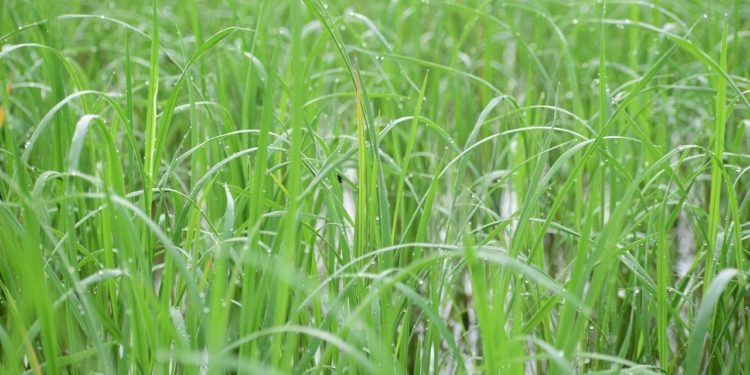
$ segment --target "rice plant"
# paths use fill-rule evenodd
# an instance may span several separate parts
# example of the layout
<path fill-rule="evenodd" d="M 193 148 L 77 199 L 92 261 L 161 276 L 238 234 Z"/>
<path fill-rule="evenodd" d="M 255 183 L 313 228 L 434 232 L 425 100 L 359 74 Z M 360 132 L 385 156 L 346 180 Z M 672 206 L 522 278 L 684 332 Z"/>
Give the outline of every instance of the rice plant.
<path fill-rule="evenodd" d="M 739 0 L 504 0 L 351 0 L 215 0 L 2 0 L 0 18 L 0 374 L 750 374 L 750 320 L 746 263 L 750 241 L 750 94 L 750 3 Z"/>

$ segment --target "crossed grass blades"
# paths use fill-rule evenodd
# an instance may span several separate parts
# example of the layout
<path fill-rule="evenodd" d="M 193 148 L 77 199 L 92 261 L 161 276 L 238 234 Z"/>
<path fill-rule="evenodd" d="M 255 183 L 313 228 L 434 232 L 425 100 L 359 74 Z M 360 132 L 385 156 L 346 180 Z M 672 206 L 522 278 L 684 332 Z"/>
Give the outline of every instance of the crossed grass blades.
<path fill-rule="evenodd" d="M 0 374 L 472 374 L 750 374 L 746 263 L 749 237 L 748 48 L 750 4 L 742 1 L 413 1 L 181 1 L 5 0 L 0 7 L 0 317 Z"/>

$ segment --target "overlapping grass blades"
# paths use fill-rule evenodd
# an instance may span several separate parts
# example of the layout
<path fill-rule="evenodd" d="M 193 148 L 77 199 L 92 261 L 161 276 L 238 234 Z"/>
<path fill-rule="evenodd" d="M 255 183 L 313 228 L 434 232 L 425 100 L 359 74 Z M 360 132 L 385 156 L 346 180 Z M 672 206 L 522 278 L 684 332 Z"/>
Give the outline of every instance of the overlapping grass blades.
<path fill-rule="evenodd" d="M 750 207 L 747 129 L 749 70 L 742 54 L 747 48 L 747 4 L 742 2 L 554 1 L 249 1 L 5 1 L 0 8 L 0 362 L 2 374 L 197 374 L 252 373 L 275 374 L 527 374 L 619 373 L 750 374 L 746 273 Z"/>

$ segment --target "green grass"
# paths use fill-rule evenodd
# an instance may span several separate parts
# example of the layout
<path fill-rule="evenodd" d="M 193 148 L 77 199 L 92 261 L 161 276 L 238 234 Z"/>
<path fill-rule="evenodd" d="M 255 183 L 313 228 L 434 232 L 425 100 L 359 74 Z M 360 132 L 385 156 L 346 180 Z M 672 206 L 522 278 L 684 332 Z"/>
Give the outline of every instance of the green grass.
<path fill-rule="evenodd" d="M 0 8 L 0 329 L 0 374 L 580 374 L 750 374 L 750 322 L 746 265 L 750 235 L 749 63 L 750 4 L 742 1 L 452 1 L 184 1 L 4 0 Z"/>

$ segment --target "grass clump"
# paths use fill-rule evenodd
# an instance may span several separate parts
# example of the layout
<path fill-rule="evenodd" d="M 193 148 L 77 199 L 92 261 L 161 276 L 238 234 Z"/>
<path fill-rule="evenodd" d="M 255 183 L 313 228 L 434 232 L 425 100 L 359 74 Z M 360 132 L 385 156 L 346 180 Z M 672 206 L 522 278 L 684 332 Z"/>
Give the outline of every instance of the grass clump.
<path fill-rule="evenodd" d="M 750 374 L 747 286 L 750 145 L 747 141 L 749 66 L 745 61 L 750 9 L 746 2 L 653 1 L 399 1 L 181 1 L 5 0 L 0 9 L 0 256 L 0 374 L 193 374 L 250 373 L 277 374 L 529 374 L 615 373 Z"/>

